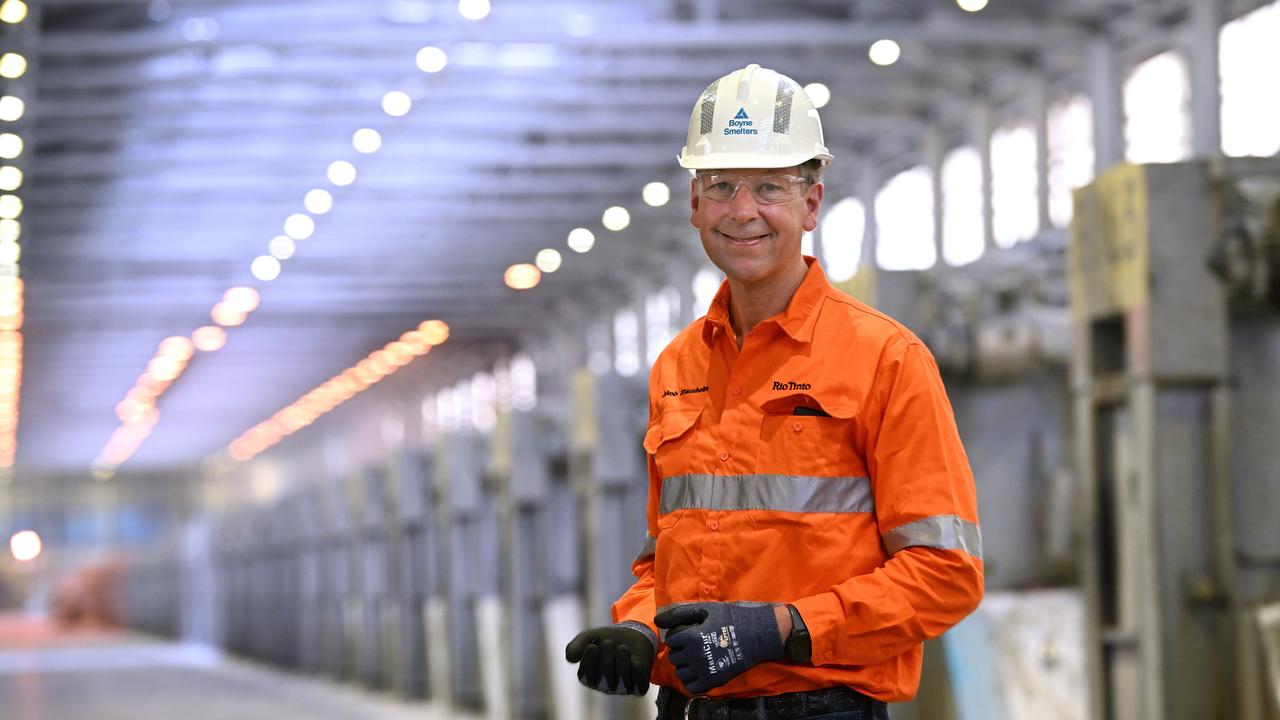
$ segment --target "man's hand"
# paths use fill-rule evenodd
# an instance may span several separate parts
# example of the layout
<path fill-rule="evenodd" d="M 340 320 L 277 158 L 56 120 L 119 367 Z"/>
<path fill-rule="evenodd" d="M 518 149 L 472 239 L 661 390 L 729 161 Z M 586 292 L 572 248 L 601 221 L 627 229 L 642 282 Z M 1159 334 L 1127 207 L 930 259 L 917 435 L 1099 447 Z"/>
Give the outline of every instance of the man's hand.
<path fill-rule="evenodd" d="M 658 627 L 668 629 L 665 640 L 670 650 L 669 659 L 675 667 L 677 675 L 690 693 L 701 694 L 722 685 L 761 662 L 780 658 L 784 652 L 774 605 L 747 606 L 728 603 L 703 602 L 678 605 L 657 615 L 655 622 Z"/>
<path fill-rule="evenodd" d="M 590 629 L 578 634 L 566 647 L 566 660 L 572 663 L 579 663 L 578 678 L 585 686 L 610 694 L 626 694 L 643 695 L 648 691 L 650 674 L 656 650 L 656 640 L 651 629 L 637 623 L 623 623 L 617 625 Z"/>

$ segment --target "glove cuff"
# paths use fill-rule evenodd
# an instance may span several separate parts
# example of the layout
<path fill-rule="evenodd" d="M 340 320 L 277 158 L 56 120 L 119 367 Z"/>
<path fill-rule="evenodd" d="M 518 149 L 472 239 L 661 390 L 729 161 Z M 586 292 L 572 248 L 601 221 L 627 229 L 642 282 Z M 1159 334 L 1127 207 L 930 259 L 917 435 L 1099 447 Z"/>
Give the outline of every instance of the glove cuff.
<path fill-rule="evenodd" d="M 757 662 L 780 659 L 783 655 L 785 646 L 779 635 L 779 628 L 774 609 L 774 605 L 764 605 L 756 607 L 739 607 L 734 609 L 734 614 L 739 618 L 746 621 L 744 625 L 759 627 L 763 632 L 751 638 L 751 650 Z"/>
<path fill-rule="evenodd" d="M 642 623 L 635 621 L 623 621 L 614 625 L 617 627 L 632 629 L 642 633 L 650 642 L 656 656 L 658 645 L 658 639 L 656 633 L 648 626 Z"/>

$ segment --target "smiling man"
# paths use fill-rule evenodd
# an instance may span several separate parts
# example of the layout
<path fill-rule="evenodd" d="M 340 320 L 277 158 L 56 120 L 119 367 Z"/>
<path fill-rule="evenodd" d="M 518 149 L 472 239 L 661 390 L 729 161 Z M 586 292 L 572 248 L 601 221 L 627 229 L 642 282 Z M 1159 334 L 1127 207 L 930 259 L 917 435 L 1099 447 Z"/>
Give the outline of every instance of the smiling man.
<path fill-rule="evenodd" d="M 727 277 L 706 315 L 683 330 L 661 354 L 650 375 L 650 420 L 644 441 L 649 467 L 648 537 L 632 568 L 638 580 L 613 606 L 614 625 L 581 632 L 565 650 L 584 685 L 607 692 L 643 694 L 652 680 L 661 686 L 658 718 L 887 718 L 886 703 L 910 699 L 918 686 L 924 640 L 939 635 L 970 612 L 982 597 L 983 569 L 974 482 L 934 359 L 920 341 L 901 324 L 831 287 L 816 260 L 801 254 L 802 233 L 815 228 L 824 190 L 820 172 L 833 159 L 825 146 L 817 110 L 792 79 L 753 64 L 710 85 L 695 107 L 680 164 L 697 172 L 691 184 L 691 217 L 708 257 Z"/>

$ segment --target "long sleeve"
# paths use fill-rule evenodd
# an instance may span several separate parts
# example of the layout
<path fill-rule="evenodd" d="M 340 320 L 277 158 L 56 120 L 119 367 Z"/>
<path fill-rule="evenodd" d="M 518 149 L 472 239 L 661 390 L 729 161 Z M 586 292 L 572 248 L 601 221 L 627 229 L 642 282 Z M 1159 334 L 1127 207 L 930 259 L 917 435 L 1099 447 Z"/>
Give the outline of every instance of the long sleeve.
<path fill-rule="evenodd" d="M 865 450 L 875 504 L 875 518 L 887 559 L 880 568 L 794 602 L 813 637 L 813 664 L 865 665 L 893 658 L 946 631 L 975 608 L 983 595 L 983 567 L 974 482 L 937 367 L 928 351 L 916 340 L 902 340 L 885 347 L 885 358 L 868 399 L 875 411 L 865 421 Z"/>

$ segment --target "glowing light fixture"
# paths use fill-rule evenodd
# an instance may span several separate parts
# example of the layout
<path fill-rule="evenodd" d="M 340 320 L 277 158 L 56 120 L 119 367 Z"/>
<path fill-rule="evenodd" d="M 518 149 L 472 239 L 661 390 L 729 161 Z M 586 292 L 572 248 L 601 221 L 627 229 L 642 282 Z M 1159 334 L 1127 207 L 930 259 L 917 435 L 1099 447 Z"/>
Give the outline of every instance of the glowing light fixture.
<path fill-rule="evenodd" d="M 427 354 L 432 346 L 444 342 L 448 336 L 448 326 L 440 320 L 428 320 L 368 356 L 355 365 L 313 389 L 288 406 L 243 433 L 230 443 L 225 452 L 234 460 L 241 462 L 247 461 L 279 442 L 285 437 L 313 424 L 317 419 L 382 379 L 394 373 L 417 357 Z"/>
<path fill-rule="evenodd" d="M 508 287 L 517 290 L 527 290 L 537 286 L 541 278 L 541 272 L 536 266 L 526 263 L 519 263 L 511 266 L 504 272 L 504 281 Z"/>
<path fill-rule="evenodd" d="M 382 109 L 389 115 L 393 117 L 404 117 L 412 108 L 412 100 L 407 93 L 400 91 L 390 91 L 383 96 L 382 103 Z"/>
<path fill-rule="evenodd" d="M 447 64 L 447 54 L 440 48 L 432 46 L 423 47 L 417 54 L 416 61 L 418 68 L 424 72 L 431 73 L 436 73 L 444 69 Z"/>
<path fill-rule="evenodd" d="M 804 90 L 816 108 L 820 108 L 824 107 L 829 103 L 831 96 L 829 88 L 824 84 L 815 82 L 804 86 Z"/>
<path fill-rule="evenodd" d="M 12 166 L 0 166 L 0 190 L 10 191 L 14 191 L 21 187 L 23 182 L 23 174 L 19 168 Z"/>
<path fill-rule="evenodd" d="M 210 315 L 214 322 L 223 327 L 232 327 L 242 325 L 247 317 L 247 313 L 241 311 L 224 300 L 216 304 L 212 309 Z"/>
<path fill-rule="evenodd" d="M 0 98 L 0 121 L 4 121 L 13 122 L 19 120 L 23 115 L 25 111 L 25 102 L 21 99 L 14 96 L 7 95 Z"/>
<path fill-rule="evenodd" d="M 216 326 L 202 326 L 192 333 L 192 341 L 195 348 L 202 352 L 213 352 L 219 350 L 225 346 L 227 336 L 225 331 L 222 327 Z"/>
<path fill-rule="evenodd" d="M 24 145 L 21 136 L 11 133 L 0 133 L 0 158 L 7 159 L 14 159 L 21 155 Z"/>
<path fill-rule="evenodd" d="M 620 231 L 626 228 L 630 222 L 630 214 L 626 209 L 620 206 L 614 206 L 607 209 L 603 214 L 602 219 L 602 223 L 606 229 L 613 231 Z"/>
<path fill-rule="evenodd" d="M 296 245 L 293 239 L 287 236 L 281 235 L 275 237 L 269 242 L 268 249 L 270 254 L 280 260 L 286 260 L 292 257 L 296 251 Z"/>
<path fill-rule="evenodd" d="M 9 219 L 0 220 L 0 243 L 15 243 L 20 239 L 21 233 L 21 225 L 18 221 Z"/>
<path fill-rule="evenodd" d="M 256 289 L 246 286 L 238 286 L 229 289 L 224 293 L 223 301 L 233 308 L 243 313 L 251 313 L 259 307 L 260 301 L 260 295 Z"/>
<path fill-rule="evenodd" d="M 23 208 L 22 200 L 17 195 L 0 195 L 0 219 L 17 219 L 22 214 Z"/>
<path fill-rule="evenodd" d="M 382 145 L 382 138 L 380 133 L 373 129 L 365 128 L 356 131 L 353 136 L 353 147 L 359 152 L 365 154 L 370 154 L 379 150 Z"/>
<path fill-rule="evenodd" d="M 957 3 L 960 8 L 968 12 L 978 12 L 984 9 L 988 4 L 988 0 L 957 0 Z"/>
<path fill-rule="evenodd" d="M 20 258 L 21 250 L 21 246 L 14 242 L 10 241 L 8 242 L 0 242 L 0 266 L 12 266 L 17 264 Z"/>
<path fill-rule="evenodd" d="M 489 0 L 459 0 L 458 5 L 459 13 L 465 18 L 471 20 L 481 20 L 489 15 L 491 8 Z"/>
<path fill-rule="evenodd" d="M 665 205 L 670 199 L 670 188 L 664 183 L 655 181 L 645 185 L 642 191 L 642 196 L 645 203 L 651 206 L 656 207 Z"/>
<path fill-rule="evenodd" d="M 882 66 L 888 66 L 893 64 L 900 58 L 901 52 L 901 48 L 895 41 L 888 39 L 882 39 L 877 41 L 870 46 L 868 54 L 871 61 L 876 64 Z"/>
<path fill-rule="evenodd" d="M 330 164 L 327 171 L 327 176 L 330 182 L 337 186 L 347 186 L 351 184 L 355 181 L 357 174 L 355 166 L 351 162 L 339 160 Z"/>
<path fill-rule="evenodd" d="M 558 270 L 562 263 L 562 256 L 556 249 L 547 248 L 539 251 L 536 256 L 535 263 L 538 269 L 545 273 L 552 273 Z"/>
<path fill-rule="evenodd" d="M 190 359 L 194 353 L 194 346 L 192 342 L 189 338 L 182 336 L 171 336 L 162 341 L 159 347 L 158 351 L 161 356 L 176 358 L 185 361 Z"/>
<path fill-rule="evenodd" d="M 9 52 L 0 56 L 0 76 L 9 79 L 16 79 L 21 77 L 27 71 L 28 63 L 25 57 L 17 53 Z"/>
<path fill-rule="evenodd" d="M 25 530 L 14 534 L 10 540 L 10 549 L 14 559 L 20 562 L 28 562 L 36 559 L 42 553 L 43 545 L 41 538 L 35 531 Z"/>
<path fill-rule="evenodd" d="M 315 228 L 314 221 L 309 215 L 299 213 L 288 216 L 284 224 L 285 234 L 295 240 L 304 240 L 309 238 L 314 234 Z"/>
<path fill-rule="evenodd" d="M 279 275 L 281 271 L 281 265 L 278 259 L 269 255 L 262 255 L 254 259 L 251 264 L 251 271 L 255 278 L 264 281 L 270 281 L 276 279 Z"/>
<path fill-rule="evenodd" d="M 6 23 L 15 24 L 22 22 L 27 17 L 28 11 L 28 6 L 21 0 L 5 0 L 0 6 L 0 20 Z"/>
<path fill-rule="evenodd" d="M 309 212 L 316 215 L 321 215 L 330 211 L 332 207 L 333 199 L 332 195 L 327 191 L 322 189 L 313 189 L 307 193 L 304 199 L 304 205 Z"/>
<path fill-rule="evenodd" d="M 569 233 L 567 240 L 568 247 L 578 253 L 585 253 L 589 251 L 593 248 L 595 241 L 594 234 L 589 230 L 585 228 L 576 228 Z"/>

